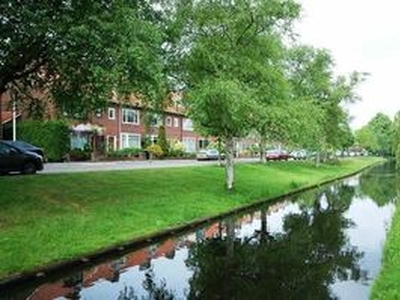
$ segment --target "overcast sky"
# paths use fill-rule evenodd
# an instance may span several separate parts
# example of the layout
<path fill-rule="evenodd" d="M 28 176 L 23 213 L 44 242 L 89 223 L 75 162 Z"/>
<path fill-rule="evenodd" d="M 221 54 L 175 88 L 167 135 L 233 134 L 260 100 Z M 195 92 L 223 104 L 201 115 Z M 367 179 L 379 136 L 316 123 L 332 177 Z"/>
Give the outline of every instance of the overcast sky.
<path fill-rule="evenodd" d="M 335 73 L 340 74 L 348 74 L 353 71 L 366 72 L 371 74 L 358 90 L 358 94 L 362 97 L 361 101 L 349 107 L 350 113 L 354 118 L 351 124 L 353 129 L 357 129 L 364 125 L 378 112 L 382 112 L 393 118 L 394 114 L 400 110 L 400 0 L 395 0 L 299 0 L 303 7 L 302 18 L 295 30 L 301 35 L 300 40 L 305 43 L 316 47 L 329 49 L 336 62 Z"/>

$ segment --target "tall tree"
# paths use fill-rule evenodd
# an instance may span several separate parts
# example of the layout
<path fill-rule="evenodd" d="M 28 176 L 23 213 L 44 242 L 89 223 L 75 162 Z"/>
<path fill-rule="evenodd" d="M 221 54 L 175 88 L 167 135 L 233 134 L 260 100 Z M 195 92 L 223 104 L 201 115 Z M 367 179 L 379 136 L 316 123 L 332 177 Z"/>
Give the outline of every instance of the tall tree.
<path fill-rule="evenodd" d="M 348 116 L 343 107 L 344 103 L 357 100 L 359 98 L 355 91 L 356 87 L 364 80 L 364 74 L 356 72 L 354 72 L 348 76 L 341 76 L 335 77 L 333 73 L 333 59 L 328 51 L 321 49 L 317 49 L 307 46 L 300 46 L 290 49 L 288 56 L 287 71 L 292 90 L 292 98 L 302 101 L 306 101 L 309 105 L 317 107 L 321 115 L 319 116 L 316 124 L 320 129 L 319 131 L 323 133 L 316 141 L 315 146 L 319 150 L 327 149 L 331 148 L 336 149 L 341 147 L 343 142 L 342 137 L 344 131 L 348 126 Z M 316 116 L 309 114 L 308 118 L 302 119 L 307 122 Z"/>
<path fill-rule="evenodd" d="M 391 154 L 392 140 L 392 122 L 388 116 L 382 113 L 377 113 L 375 117 L 370 120 L 367 125 L 375 135 L 378 149 L 377 150 L 377 154 L 386 156 Z"/>
<path fill-rule="evenodd" d="M 232 190 L 234 186 L 234 168 L 233 161 L 234 139 L 247 134 L 254 115 L 256 104 L 254 95 L 266 90 L 261 87 L 267 74 L 268 60 L 275 48 L 277 37 L 290 26 L 292 20 L 298 16 L 299 6 L 294 1 L 262 0 L 250 1 L 246 0 L 226 1 L 199 0 L 201 1 L 188 1 L 185 6 L 180 8 L 180 13 L 186 17 L 187 21 L 185 26 L 181 27 L 181 36 L 174 51 L 182 56 L 182 65 L 181 76 L 186 88 L 191 96 L 187 98 L 187 103 L 196 126 L 201 127 L 210 134 L 221 138 L 225 145 L 226 159 L 226 185 L 228 190 Z"/>
<path fill-rule="evenodd" d="M 396 162 L 396 168 L 399 169 L 400 169 L 400 111 L 396 113 L 393 123 L 392 136 L 392 152 L 395 156 Z"/>
<path fill-rule="evenodd" d="M 6 0 L 0 2 L 0 42 L 2 46 L 0 50 L 0 96 L 13 84 L 18 83 L 29 90 L 37 88 L 45 91 L 63 109 L 70 112 L 86 112 L 103 105 L 110 99 L 111 91 L 125 94 L 136 93 L 153 98 L 162 85 L 163 80 L 162 76 L 163 64 L 160 58 L 162 41 L 161 28 L 157 21 L 157 14 L 147 0 L 135 1 L 122 0 L 102 1 L 54 1 L 40 2 L 31 0 L 23 1 Z"/>

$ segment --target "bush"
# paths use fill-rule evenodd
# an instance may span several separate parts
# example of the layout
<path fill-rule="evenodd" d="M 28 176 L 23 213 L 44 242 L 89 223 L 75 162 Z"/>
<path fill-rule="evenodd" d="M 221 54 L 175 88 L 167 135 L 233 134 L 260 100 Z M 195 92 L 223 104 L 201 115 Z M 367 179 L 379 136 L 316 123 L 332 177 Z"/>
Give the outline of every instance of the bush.
<path fill-rule="evenodd" d="M 107 156 L 117 158 L 121 158 L 138 157 L 143 151 L 139 148 L 124 148 L 124 149 L 113 151 L 108 152 L 107 155 Z"/>
<path fill-rule="evenodd" d="M 185 145 L 181 142 L 178 140 L 173 140 L 171 141 L 170 141 L 168 157 L 184 157 L 185 153 Z"/>
<path fill-rule="evenodd" d="M 146 148 L 146 152 L 147 151 L 155 157 L 160 158 L 164 155 L 164 154 L 161 148 L 158 144 L 154 144 L 149 146 Z"/>
<path fill-rule="evenodd" d="M 66 122 L 57 120 L 47 121 L 27 120 L 18 124 L 18 129 L 19 139 L 43 148 L 47 161 L 62 161 L 70 149 L 70 128 Z"/>
<path fill-rule="evenodd" d="M 77 148 L 73 149 L 69 152 L 69 159 L 72 161 L 85 161 L 90 160 L 91 156 L 91 151 L 86 150 Z"/>
<path fill-rule="evenodd" d="M 157 144 L 159 145 L 162 151 L 162 156 L 167 156 L 169 151 L 169 146 L 166 137 L 166 133 L 165 128 L 164 126 L 160 126 L 158 130 Z"/>

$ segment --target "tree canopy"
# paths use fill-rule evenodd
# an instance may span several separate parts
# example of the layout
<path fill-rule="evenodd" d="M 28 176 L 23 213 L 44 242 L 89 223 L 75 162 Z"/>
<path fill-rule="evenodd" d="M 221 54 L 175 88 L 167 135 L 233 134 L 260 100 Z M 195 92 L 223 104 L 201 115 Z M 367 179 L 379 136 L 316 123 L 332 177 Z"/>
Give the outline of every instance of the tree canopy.
<path fill-rule="evenodd" d="M 163 84 L 163 64 L 161 59 L 162 31 L 157 22 L 157 14 L 147 0 L 135 1 L 121 0 L 85 2 L 79 1 L 60 1 L 40 2 L 29 0 L 27 1 L 1 1 L 0 6 L 0 41 L 2 45 L 0 52 L 0 95 L 14 84 L 31 89 L 39 88 L 48 92 L 54 101 L 66 111 L 89 111 L 100 106 L 110 99 L 112 91 L 125 94 L 133 92 L 153 97 Z"/>

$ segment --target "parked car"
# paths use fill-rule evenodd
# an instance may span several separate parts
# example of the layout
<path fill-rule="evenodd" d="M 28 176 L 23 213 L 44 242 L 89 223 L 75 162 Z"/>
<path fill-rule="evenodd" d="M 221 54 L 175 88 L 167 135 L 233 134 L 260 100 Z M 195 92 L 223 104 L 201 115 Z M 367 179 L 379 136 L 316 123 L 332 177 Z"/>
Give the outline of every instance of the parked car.
<path fill-rule="evenodd" d="M 44 160 L 44 153 L 43 149 L 36 146 L 20 140 L 15 140 L 17 141 L 3 141 L 3 142 L 21 149 L 27 150 L 27 151 L 36 153 L 41 156 Z"/>
<path fill-rule="evenodd" d="M 6 141 L 0 141 L 0 173 L 5 174 L 11 172 L 20 172 L 24 174 L 34 174 L 38 171 L 43 170 L 43 157 L 37 153 L 29 151 L 21 147 L 12 144 Z"/>
<path fill-rule="evenodd" d="M 274 160 L 288 160 L 290 156 L 289 155 L 287 151 L 279 149 L 271 149 L 273 150 L 268 150 L 266 153 L 266 159 L 267 161 Z"/>
<path fill-rule="evenodd" d="M 307 151 L 303 149 L 299 149 L 301 150 L 295 150 L 290 153 L 290 158 L 292 158 L 296 160 L 303 160 L 307 158 Z"/>
<path fill-rule="evenodd" d="M 196 157 L 197 160 L 218 160 L 219 156 L 219 151 L 216 149 L 202 149 L 197 152 Z M 225 159 L 225 155 L 223 154 L 221 154 L 221 159 Z"/>

